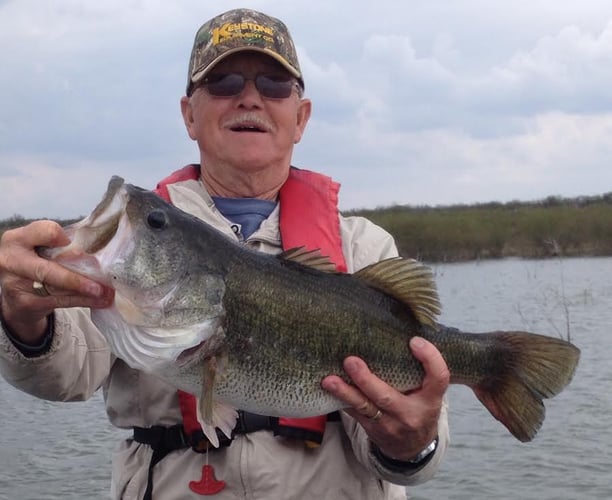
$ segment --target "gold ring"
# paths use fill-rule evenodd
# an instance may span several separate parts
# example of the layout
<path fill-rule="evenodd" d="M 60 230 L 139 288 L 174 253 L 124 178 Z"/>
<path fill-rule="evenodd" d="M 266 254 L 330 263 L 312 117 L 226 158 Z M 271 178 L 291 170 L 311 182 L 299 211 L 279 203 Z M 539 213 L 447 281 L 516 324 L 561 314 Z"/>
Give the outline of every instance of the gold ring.
<path fill-rule="evenodd" d="M 35 281 L 34 281 L 32 285 L 35 294 L 42 297 L 46 297 L 50 295 L 49 291 L 48 290 L 43 282 Z"/>
<path fill-rule="evenodd" d="M 382 414 L 382 411 L 379 409 L 378 408 L 376 414 L 368 418 L 373 421 L 377 421 L 381 418 Z"/>

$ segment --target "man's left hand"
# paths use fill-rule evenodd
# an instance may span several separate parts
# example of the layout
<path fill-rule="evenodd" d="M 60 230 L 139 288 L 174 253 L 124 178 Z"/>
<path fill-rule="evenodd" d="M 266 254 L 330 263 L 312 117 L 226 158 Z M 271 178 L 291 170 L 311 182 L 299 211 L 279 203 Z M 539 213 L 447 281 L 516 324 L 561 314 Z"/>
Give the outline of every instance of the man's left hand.
<path fill-rule="evenodd" d="M 344 362 L 344 368 L 354 385 L 347 384 L 339 376 L 331 375 L 322 380 L 322 387 L 336 397 L 346 403 L 348 407 L 345 411 L 361 424 L 371 440 L 385 456 L 396 460 L 407 461 L 413 459 L 436 438 L 438 431 L 438 422 L 445 393 L 449 384 L 450 373 L 442 356 L 435 346 L 421 337 L 415 337 L 410 340 L 410 348 L 414 357 L 422 363 L 425 375 L 421 386 L 405 394 L 396 390 L 374 375 L 363 360 L 354 356 L 347 357 Z"/>

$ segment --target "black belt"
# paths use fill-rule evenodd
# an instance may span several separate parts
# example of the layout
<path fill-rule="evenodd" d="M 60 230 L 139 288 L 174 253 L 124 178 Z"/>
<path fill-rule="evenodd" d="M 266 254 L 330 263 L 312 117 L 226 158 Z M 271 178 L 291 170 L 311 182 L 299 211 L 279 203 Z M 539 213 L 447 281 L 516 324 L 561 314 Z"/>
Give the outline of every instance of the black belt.
<path fill-rule="evenodd" d="M 170 427 L 154 426 L 147 428 L 133 427 L 133 441 L 151 446 L 153 452 L 148 469 L 147 487 L 144 495 L 143 500 L 152 500 L 152 493 L 153 469 L 155 465 L 171 452 L 177 450 L 191 447 L 194 451 L 202 453 L 209 450 L 213 451 L 218 448 L 214 448 L 201 430 L 194 432 L 190 437 L 185 434 L 182 424 L 178 424 Z M 237 422 L 232 434 L 232 438 L 229 438 L 218 429 L 216 429 L 220 449 L 230 445 L 234 436 L 264 430 L 271 430 L 276 432 L 278 428 L 278 418 L 260 415 L 239 410 Z M 340 421 L 340 412 L 334 412 L 327 415 L 328 421 Z"/>
<path fill-rule="evenodd" d="M 169 452 L 180 449 L 191 447 L 197 452 L 205 452 L 211 447 L 210 442 L 206 437 L 202 431 L 196 431 L 191 436 L 187 436 L 181 423 L 170 427 L 156 426 L 147 428 L 137 427 L 132 428 L 134 432 L 133 439 L 138 442 L 149 445 L 154 449 L 163 448 Z M 254 432 L 261 430 L 273 430 L 275 427 L 274 417 L 263 416 L 251 413 L 239 411 L 236 426 L 232 432 L 232 436 Z M 218 429 L 216 429 L 218 440 L 219 438 L 219 447 L 225 447 L 230 445 L 232 440 Z"/>

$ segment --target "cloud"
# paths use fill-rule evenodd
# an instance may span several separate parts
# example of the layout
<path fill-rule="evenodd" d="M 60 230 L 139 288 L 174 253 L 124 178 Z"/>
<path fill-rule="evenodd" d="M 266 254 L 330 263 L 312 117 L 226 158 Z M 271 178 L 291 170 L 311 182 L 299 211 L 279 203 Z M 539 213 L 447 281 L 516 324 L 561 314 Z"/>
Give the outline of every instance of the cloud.
<path fill-rule="evenodd" d="M 361 168 L 351 168 L 352 175 L 345 176 L 343 204 L 348 207 L 368 207 L 393 204 L 430 205 L 440 204 L 542 199 L 550 195 L 576 196 L 606 193 L 612 185 L 608 159 L 612 151 L 612 145 L 609 140 L 612 132 L 612 114 L 587 116 L 550 113 L 527 121 L 522 134 L 486 139 L 470 136 L 451 130 L 435 130 L 404 134 L 371 134 L 371 141 L 377 143 L 380 155 L 367 157 L 361 163 Z M 588 176 L 605 180 L 602 185 L 588 183 Z M 379 181 L 382 171 L 392 182 Z M 345 165 L 341 170 L 347 171 L 350 165 Z M 584 164 L 589 166 L 585 172 Z"/>
<path fill-rule="evenodd" d="M 301 144 L 296 148 L 294 164 L 330 173 L 343 183 L 342 208 L 408 203 L 429 204 L 537 198 L 552 194 L 571 195 L 604 193 L 612 183 L 612 173 L 608 173 L 612 72 L 612 3 L 599 0 L 576 2 L 525 2 L 461 0 L 454 2 L 354 2 L 349 10 L 343 2 L 330 1 L 313 7 L 306 1 L 257 0 L 252 7 L 284 19 L 295 37 L 306 82 L 307 96 L 313 99 L 313 116 Z M 0 44 L 12 50 L 5 53 L 0 78 L 0 184 L 5 192 L 0 203 L 0 218 L 13 215 L 70 217 L 87 212 L 95 205 L 111 174 L 120 174 L 129 181 L 149 187 L 172 170 L 199 158 L 196 146 L 186 137 L 177 103 L 184 90 L 188 54 L 199 23 L 222 10 L 243 4 L 231 1 L 221 7 L 200 1 L 116 0 L 95 3 L 72 0 L 49 2 L 21 0 L 0 2 Z M 57 196 L 57 191 L 75 194 Z"/>
<path fill-rule="evenodd" d="M 441 128 L 455 128 L 478 136 L 520 133 L 516 119 L 557 111 L 571 113 L 605 113 L 612 110 L 612 95 L 608 89 L 612 87 L 612 22 L 601 33 L 594 35 L 572 26 L 563 28 L 557 35 L 542 37 L 531 50 L 518 52 L 507 61 L 479 72 L 464 71 L 437 58 L 435 54 L 456 52 L 448 40 L 439 43 L 431 56 L 419 56 L 409 36 L 375 35 L 365 41 L 360 58 L 353 67 L 343 69 L 332 64 L 326 72 L 319 68 L 313 70 L 315 87 L 333 81 L 332 95 L 326 99 L 337 104 L 331 107 L 336 112 L 344 110 L 344 116 L 333 115 L 338 122 L 356 115 L 386 130 L 421 130 Z M 356 67 L 367 68 L 359 79 L 351 79 L 348 73 L 357 73 Z M 339 107 L 337 103 L 350 103 L 350 106 Z M 354 113 L 354 106 L 359 106 L 360 110 Z"/>

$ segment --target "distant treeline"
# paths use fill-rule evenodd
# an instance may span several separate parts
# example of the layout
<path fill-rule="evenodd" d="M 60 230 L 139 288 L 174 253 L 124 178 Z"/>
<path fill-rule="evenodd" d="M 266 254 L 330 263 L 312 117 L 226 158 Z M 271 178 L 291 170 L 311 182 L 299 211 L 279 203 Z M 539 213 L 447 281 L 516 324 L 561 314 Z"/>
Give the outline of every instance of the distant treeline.
<path fill-rule="evenodd" d="M 543 200 L 532 202 L 513 201 L 506 203 L 493 202 L 473 205 L 460 205 L 433 207 L 425 206 L 396 206 L 351 212 L 368 218 L 386 229 L 394 236 L 401 255 L 429 262 L 447 262 L 506 257 L 540 258 L 558 256 L 597 256 L 612 255 L 612 192 L 599 196 L 568 198 L 551 196 Z"/>
<path fill-rule="evenodd" d="M 559 256 L 597 256 L 612 255 L 612 192 L 599 196 L 568 198 L 551 196 L 543 200 L 531 202 L 514 201 L 505 203 L 495 202 L 467 205 L 437 206 L 396 206 L 349 211 L 345 215 L 363 215 L 384 228 L 394 236 L 401 255 L 429 262 L 447 262 L 506 257 L 541 258 Z M 24 225 L 32 221 L 17 215 L 0 222 L 0 234 L 6 230 Z M 57 220 L 63 226 L 79 219 Z"/>

